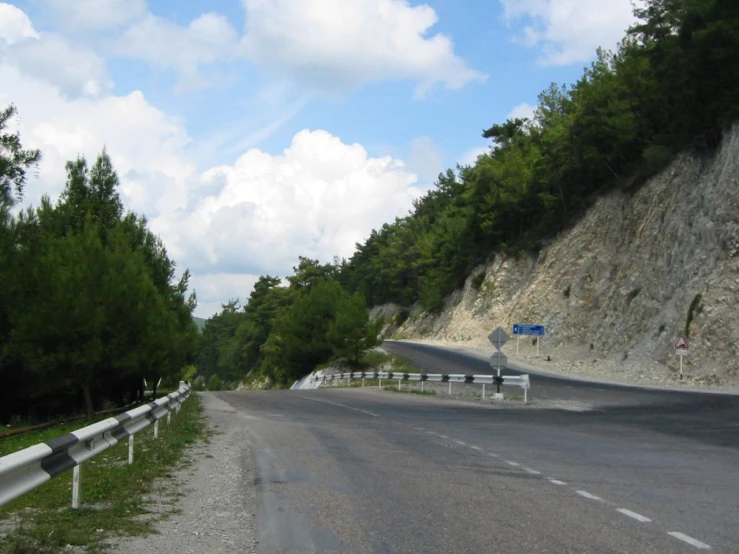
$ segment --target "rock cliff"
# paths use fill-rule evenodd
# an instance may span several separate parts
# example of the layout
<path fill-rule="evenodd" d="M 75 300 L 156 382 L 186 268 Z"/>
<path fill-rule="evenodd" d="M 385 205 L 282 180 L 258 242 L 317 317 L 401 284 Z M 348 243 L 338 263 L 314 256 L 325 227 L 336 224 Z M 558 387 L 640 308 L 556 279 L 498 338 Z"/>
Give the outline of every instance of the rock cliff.
<path fill-rule="evenodd" d="M 728 131 L 720 148 L 709 157 L 683 155 L 634 193 L 614 192 L 600 198 L 577 225 L 557 237 L 535 257 L 523 254 L 516 258 L 497 255 L 473 272 L 463 289 L 449 296 L 443 313 L 429 316 L 416 307 L 401 326 L 394 330 L 395 336 L 464 344 L 479 347 L 487 346 L 486 335 L 499 324 L 509 331 L 514 323 L 545 324 L 546 330 L 539 357 L 550 356 L 553 369 L 580 367 L 581 374 L 603 371 L 654 381 L 674 380 L 678 363 L 673 346 L 680 332 L 686 332 L 690 349 L 685 369 L 689 379 L 717 383 L 739 383 L 739 313 L 737 306 L 739 287 L 739 125 Z M 520 342 L 522 356 L 534 353 L 531 336 Z M 374 314 L 395 312 L 391 306 L 375 308 Z M 515 353 L 515 339 L 504 348 L 509 355 Z"/>

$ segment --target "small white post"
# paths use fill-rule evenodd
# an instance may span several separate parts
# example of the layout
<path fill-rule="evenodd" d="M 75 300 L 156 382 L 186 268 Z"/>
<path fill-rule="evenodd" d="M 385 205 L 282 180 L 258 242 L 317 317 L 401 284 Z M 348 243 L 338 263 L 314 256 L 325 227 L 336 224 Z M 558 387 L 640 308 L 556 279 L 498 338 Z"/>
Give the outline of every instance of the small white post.
<path fill-rule="evenodd" d="M 154 423 L 153 433 L 154 439 L 157 439 L 158 437 L 158 421 L 157 419 Z"/>
<path fill-rule="evenodd" d="M 679 356 L 680 364 L 680 380 L 684 379 L 683 378 L 683 366 L 682 359 L 683 361 L 683 356 Z"/>
<path fill-rule="evenodd" d="M 528 388 L 526 386 L 524 389 L 524 403 L 527 404 L 527 392 Z"/>
<path fill-rule="evenodd" d="M 519 353 L 519 350 L 520 336 L 517 336 L 516 349 L 516 354 L 518 357 Z"/>
<path fill-rule="evenodd" d="M 128 439 L 128 464 L 131 465 L 133 464 L 134 446 L 134 435 L 130 435 Z"/>
<path fill-rule="evenodd" d="M 421 392 L 425 391 L 424 390 L 424 383 L 426 382 L 422 381 L 421 382 Z"/>
<path fill-rule="evenodd" d="M 380 376 L 379 381 L 378 389 L 382 389 L 382 379 Z"/>
<path fill-rule="evenodd" d="M 167 416 L 167 423 L 169 426 L 171 419 L 171 411 L 168 411 Z"/>
<path fill-rule="evenodd" d="M 77 509 L 79 506 L 80 477 L 80 465 L 76 465 L 73 469 L 73 475 L 72 498 L 72 509 Z"/>
<path fill-rule="evenodd" d="M 365 386 L 365 379 L 363 376 L 362 381 L 362 388 L 366 387 Z"/>
<path fill-rule="evenodd" d="M 483 383 L 482 386 L 482 399 L 485 400 L 485 383 Z"/>
<path fill-rule="evenodd" d="M 453 382 L 449 381 L 448 388 L 448 394 L 451 395 L 451 389 L 452 383 Z"/>
<path fill-rule="evenodd" d="M 536 341 L 536 355 L 538 358 L 539 354 L 539 346 L 540 338 L 541 337 L 537 336 Z"/>
<path fill-rule="evenodd" d="M 402 390 L 401 389 L 401 379 L 398 379 L 398 391 Z"/>

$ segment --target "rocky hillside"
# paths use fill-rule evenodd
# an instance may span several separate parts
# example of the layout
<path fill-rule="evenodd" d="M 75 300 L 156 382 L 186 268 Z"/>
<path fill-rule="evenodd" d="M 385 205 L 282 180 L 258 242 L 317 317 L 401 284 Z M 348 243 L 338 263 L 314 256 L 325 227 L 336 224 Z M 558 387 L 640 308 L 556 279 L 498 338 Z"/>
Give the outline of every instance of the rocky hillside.
<path fill-rule="evenodd" d="M 684 155 L 633 195 L 621 192 L 602 197 L 576 226 L 561 235 L 535 257 L 522 255 L 517 258 L 497 256 L 468 278 L 464 288 L 449 296 L 442 314 L 431 316 L 414 307 L 405 323 L 393 330 L 395 337 L 423 339 L 481 347 L 488 346 L 485 336 L 498 324 L 509 330 L 514 323 L 545 324 L 547 334 L 541 344 L 541 358 L 551 357 L 551 369 L 577 369 L 578 373 L 621 375 L 625 380 L 674 381 L 678 365 L 673 346 L 680 332 L 686 332 L 690 349 L 685 368 L 689 382 L 739 384 L 739 312 L 737 303 L 739 288 L 739 125 L 725 136 L 720 150 L 709 159 Z M 528 356 L 533 353 L 532 339 L 521 340 L 521 353 Z M 396 312 L 396 307 L 377 307 L 373 314 Z M 516 340 L 512 340 L 503 350 L 514 355 Z"/>

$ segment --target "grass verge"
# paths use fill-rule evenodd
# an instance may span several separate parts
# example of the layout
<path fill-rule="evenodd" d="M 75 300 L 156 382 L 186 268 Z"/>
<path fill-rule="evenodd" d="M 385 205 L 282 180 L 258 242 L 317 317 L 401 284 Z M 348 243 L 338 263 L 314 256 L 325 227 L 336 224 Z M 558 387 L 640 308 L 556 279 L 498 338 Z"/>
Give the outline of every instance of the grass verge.
<path fill-rule="evenodd" d="M 155 480 L 171 477 L 174 471 L 184 466 L 183 455 L 189 446 L 199 440 L 208 440 L 202 404 L 197 395 L 192 395 L 183 405 L 179 414 L 173 414 L 169 425 L 164 418 L 159 424 L 159 438 L 154 440 L 151 425 L 135 435 L 135 453 L 133 466 L 127 464 L 128 447 L 125 441 L 84 463 L 81 467 L 80 509 L 71 510 L 71 489 L 72 471 L 68 472 L 0 508 L 0 553 L 15 554 L 47 554 L 60 552 L 70 545 L 84 552 L 99 553 L 104 552 L 104 541 L 111 537 L 149 534 L 157 518 L 149 512 L 145 498 L 152 490 Z M 0 456 L 80 428 L 80 423 L 61 425 L 54 428 L 10 438 L 0 441 Z"/>

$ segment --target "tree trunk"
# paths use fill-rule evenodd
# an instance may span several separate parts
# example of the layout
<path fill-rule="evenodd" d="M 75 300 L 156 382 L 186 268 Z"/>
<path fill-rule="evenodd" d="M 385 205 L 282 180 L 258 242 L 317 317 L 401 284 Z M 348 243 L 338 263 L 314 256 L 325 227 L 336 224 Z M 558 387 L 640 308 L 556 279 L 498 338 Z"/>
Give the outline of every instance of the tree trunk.
<path fill-rule="evenodd" d="M 86 409 L 88 420 L 93 420 L 95 412 L 89 383 L 85 383 L 83 386 L 83 393 Z"/>

